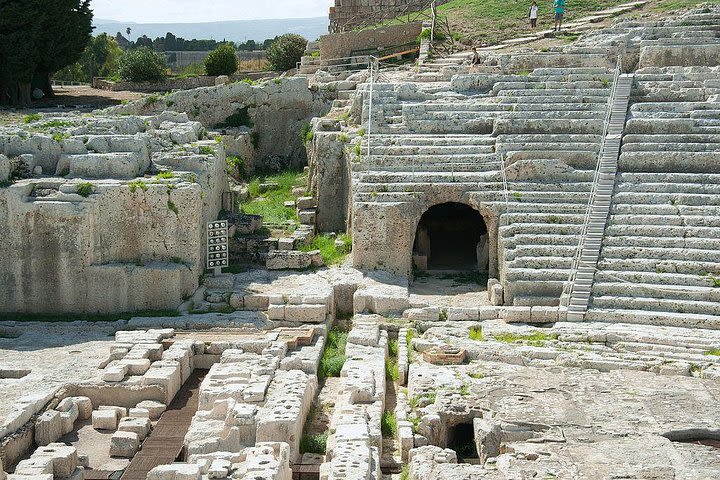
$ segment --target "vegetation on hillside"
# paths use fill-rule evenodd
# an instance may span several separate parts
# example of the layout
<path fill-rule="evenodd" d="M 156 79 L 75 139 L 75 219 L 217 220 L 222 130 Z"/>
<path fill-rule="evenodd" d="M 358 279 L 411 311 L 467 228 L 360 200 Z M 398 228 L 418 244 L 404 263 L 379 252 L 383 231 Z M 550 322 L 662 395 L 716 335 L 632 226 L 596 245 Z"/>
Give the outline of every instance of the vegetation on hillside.
<path fill-rule="evenodd" d="M 446 18 L 450 26 L 454 39 L 468 45 L 491 45 L 507 39 L 518 37 L 531 33 L 528 18 L 529 1 L 473 0 L 452 0 L 438 7 L 438 12 L 442 22 Z M 632 0 L 566 0 L 565 23 L 590 15 L 598 11 L 627 3 Z M 645 12 L 663 12 L 688 8 L 705 2 L 705 0 L 659 0 L 647 6 Z M 538 30 L 552 29 L 554 24 L 552 1 L 538 2 L 539 8 Z M 407 19 L 398 19 L 387 23 L 404 23 Z"/>

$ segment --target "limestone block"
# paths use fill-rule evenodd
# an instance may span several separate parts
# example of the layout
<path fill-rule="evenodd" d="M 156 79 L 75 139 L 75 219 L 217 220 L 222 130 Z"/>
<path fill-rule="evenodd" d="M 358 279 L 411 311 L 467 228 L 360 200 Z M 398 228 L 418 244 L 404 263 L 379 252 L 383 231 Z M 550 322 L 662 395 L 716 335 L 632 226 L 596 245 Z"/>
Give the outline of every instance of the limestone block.
<path fill-rule="evenodd" d="M 294 239 L 292 238 L 280 238 L 278 241 L 278 249 L 282 251 L 290 251 L 294 249 L 295 243 Z"/>
<path fill-rule="evenodd" d="M 117 428 L 118 418 L 116 412 L 112 410 L 98 410 L 92 412 L 92 425 L 94 429 L 99 430 L 114 430 Z"/>
<path fill-rule="evenodd" d="M 141 408 L 130 408 L 129 411 L 129 417 L 134 418 L 150 418 L 150 413 L 147 409 Z"/>
<path fill-rule="evenodd" d="M 98 407 L 98 410 L 107 410 L 114 411 L 118 420 L 119 420 L 127 416 L 127 410 L 125 407 L 113 406 L 108 406 L 102 405 Z"/>
<path fill-rule="evenodd" d="M 533 323 L 553 323 L 558 321 L 558 307 L 537 306 L 533 306 L 531 309 L 531 316 L 530 321 Z"/>
<path fill-rule="evenodd" d="M 162 414 L 166 409 L 166 405 L 162 403 L 148 400 L 139 403 L 135 406 L 138 408 L 147 410 L 150 414 L 149 417 L 151 420 L 155 420 L 159 419 Z"/>
<path fill-rule="evenodd" d="M 137 452 L 139 450 L 141 441 L 137 433 L 130 431 L 117 431 L 111 436 L 110 450 L 109 452 L 111 457 L 132 458 Z"/>
<path fill-rule="evenodd" d="M 93 406 L 90 398 L 86 397 L 78 396 L 80 397 L 71 397 L 73 402 L 75 403 L 78 409 L 78 420 L 87 420 L 91 418 Z"/>
<path fill-rule="evenodd" d="M 447 320 L 452 321 L 474 321 L 478 319 L 478 308 L 454 307 L 448 307 L 447 310 Z"/>
<path fill-rule="evenodd" d="M 142 375 L 150 368 L 151 362 L 148 358 L 125 358 L 114 362 L 116 366 L 123 367 L 123 366 L 127 367 L 127 373 L 130 375 L 137 376 Z"/>
<path fill-rule="evenodd" d="M 58 440 L 62 435 L 62 423 L 59 412 L 55 410 L 48 410 L 38 417 L 35 424 L 35 442 L 40 446 L 45 446 Z"/>
<path fill-rule="evenodd" d="M 414 440 L 413 436 L 412 427 L 407 426 L 403 426 L 398 428 L 398 433 L 400 444 L 401 456 L 402 462 L 407 462 L 410 450 L 414 447 Z"/>
<path fill-rule="evenodd" d="M 501 309 L 499 317 L 507 322 L 511 322 L 521 323 L 528 322 L 531 317 L 531 307 L 512 306 L 514 307 L 504 307 Z"/>
<path fill-rule="evenodd" d="M 9 158 L 4 155 L 0 154 L 0 182 L 6 181 L 9 177 L 11 172 L 11 164 Z"/>
<path fill-rule="evenodd" d="M 500 306 L 504 304 L 504 297 L 503 286 L 499 283 L 495 283 L 489 291 L 490 301 L 491 305 Z"/>
<path fill-rule="evenodd" d="M 500 452 L 500 448 L 502 441 L 502 428 L 500 423 L 491 419 L 474 418 L 473 423 L 474 435 L 477 452 L 481 463 L 484 463 L 488 458 L 497 456 Z"/>
<path fill-rule="evenodd" d="M 414 308 L 408 309 L 403 312 L 403 317 L 409 320 L 414 321 L 438 321 L 440 316 L 440 307 L 426 307 L 424 308 Z"/>
<path fill-rule="evenodd" d="M 267 313 L 270 320 L 285 320 L 285 311 L 286 305 L 269 305 Z"/>
<path fill-rule="evenodd" d="M 270 270 L 283 270 L 287 269 L 296 270 L 303 270 L 309 268 L 311 265 L 312 261 L 309 255 L 305 252 L 293 251 L 285 251 L 275 250 L 269 252 L 265 267 Z"/>
<path fill-rule="evenodd" d="M 289 305 L 285 306 L 285 320 L 289 321 L 307 323 L 321 323 L 325 321 L 327 314 L 327 306 L 323 304 L 318 304 L 316 305 Z"/>
<path fill-rule="evenodd" d="M 236 293 L 231 294 L 229 301 L 230 306 L 235 310 L 244 310 L 245 306 L 244 299 L 245 294 L 234 292 Z"/>
<path fill-rule="evenodd" d="M 102 380 L 108 382 L 119 382 L 123 381 L 128 372 L 128 368 L 127 365 L 120 365 L 115 362 L 111 362 L 103 371 Z"/>
<path fill-rule="evenodd" d="M 60 416 L 62 433 L 64 435 L 71 432 L 74 428 L 74 424 L 77 419 L 79 415 L 79 411 L 77 405 L 73 402 L 71 402 L 71 406 L 69 410 L 64 412 L 60 412 Z"/>
<path fill-rule="evenodd" d="M 310 256 L 311 264 L 314 267 L 322 267 L 325 265 L 324 260 L 320 251 L 321 250 L 314 250 L 306 253 Z"/>
<path fill-rule="evenodd" d="M 173 464 L 169 465 L 162 465 L 154 468 L 147 474 L 147 480 L 201 480 L 202 476 L 201 473 L 200 466 L 196 464 Z"/>
<path fill-rule="evenodd" d="M 314 197 L 299 197 L 296 202 L 297 206 L 298 209 L 302 210 L 315 208 L 317 206 L 317 202 Z"/>
<path fill-rule="evenodd" d="M 312 208 L 310 209 L 306 209 L 298 210 L 298 218 L 300 223 L 304 225 L 315 225 L 316 215 L 316 209 Z"/>
<path fill-rule="evenodd" d="M 137 418 L 127 417 L 122 419 L 118 425 L 118 431 L 131 432 L 136 433 L 141 442 L 148 435 L 151 429 L 151 422 L 149 418 Z"/>
<path fill-rule="evenodd" d="M 62 443 L 54 443 L 38 448 L 32 455 L 30 460 L 38 459 L 41 464 L 45 459 L 49 459 L 52 467 L 52 472 L 56 478 L 63 478 L 72 476 L 76 469 L 78 464 L 78 458 L 76 448 Z M 16 473 L 21 473 L 16 469 Z"/>

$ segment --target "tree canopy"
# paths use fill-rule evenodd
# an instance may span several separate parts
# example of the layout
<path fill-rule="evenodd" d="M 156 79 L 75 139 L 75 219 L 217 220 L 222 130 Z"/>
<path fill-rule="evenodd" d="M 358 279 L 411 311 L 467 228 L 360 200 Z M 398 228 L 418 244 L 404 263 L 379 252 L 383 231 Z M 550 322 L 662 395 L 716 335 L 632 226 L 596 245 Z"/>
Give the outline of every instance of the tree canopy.
<path fill-rule="evenodd" d="M 266 53 L 268 60 L 274 70 L 285 71 L 296 67 L 297 62 L 299 62 L 306 48 L 308 41 L 300 35 L 294 34 L 285 34 L 274 40 L 267 50 Z"/>
<path fill-rule="evenodd" d="M 91 38 L 92 28 L 92 11 L 90 7 L 90 0 L 54 0 L 50 2 L 43 0 L 0 0 L 0 65 L 0 104 L 26 105 L 30 102 L 31 88 L 34 78 L 46 95 L 51 96 L 50 75 L 79 60 Z"/>

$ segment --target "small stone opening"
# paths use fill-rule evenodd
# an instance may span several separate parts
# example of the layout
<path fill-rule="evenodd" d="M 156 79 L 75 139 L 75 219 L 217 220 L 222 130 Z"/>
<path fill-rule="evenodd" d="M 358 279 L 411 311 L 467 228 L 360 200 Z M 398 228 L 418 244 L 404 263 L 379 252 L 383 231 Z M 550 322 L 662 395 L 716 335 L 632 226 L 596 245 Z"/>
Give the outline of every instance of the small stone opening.
<path fill-rule="evenodd" d="M 489 264 L 489 240 L 488 229 L 482 216 L 478 211 L 467 205 L 453 202 L 449 202 L 431 207 L 422 216 L 417 228 L 413 252 L 413 261 L 417 270 L 454 270 L 487 272 Z"/>
<path fill-rule="evenodd" d="M 469 463 L 474 463 L 478 458 L 477 448 L 475 443 L 473 423 L 460 423 L 449 430 L 448 435 L 448 447 L 457 453 L 458 462 Z"/>

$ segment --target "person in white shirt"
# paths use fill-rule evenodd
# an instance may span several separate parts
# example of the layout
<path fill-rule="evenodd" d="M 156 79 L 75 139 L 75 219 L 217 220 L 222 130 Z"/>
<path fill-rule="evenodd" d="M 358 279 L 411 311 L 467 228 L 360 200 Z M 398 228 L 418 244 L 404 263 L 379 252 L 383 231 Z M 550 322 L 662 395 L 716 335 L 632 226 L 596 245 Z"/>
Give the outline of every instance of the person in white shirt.
<path fill-rule="evenodd" d="M 533 0 L 530 5 L 529 12 L 530 25 L 533 30 L 537 27 L 538 11 L 538 7 L 535 0 Z"/>

